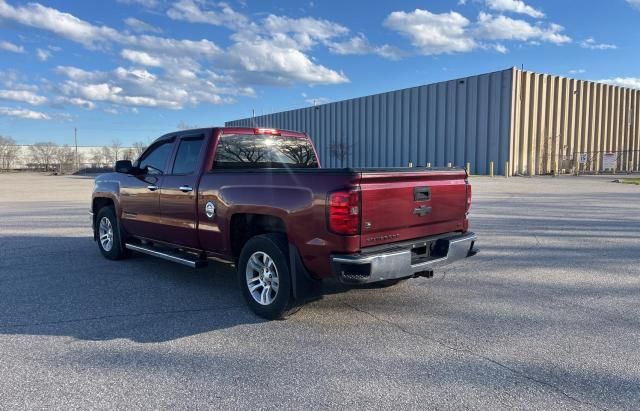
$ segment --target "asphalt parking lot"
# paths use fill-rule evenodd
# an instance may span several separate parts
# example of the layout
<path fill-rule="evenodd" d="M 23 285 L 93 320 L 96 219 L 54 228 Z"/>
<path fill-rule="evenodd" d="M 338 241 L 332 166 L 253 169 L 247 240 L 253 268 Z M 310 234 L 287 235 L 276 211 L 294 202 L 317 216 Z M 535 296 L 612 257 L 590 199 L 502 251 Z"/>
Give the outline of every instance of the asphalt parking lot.
<path fill-rule="evenodd" d="M 362 289 L 333 293 L 308 305 L 286 321 L 267 322 L 253 315 L 243 302 L 230 269 L 218 265 L 197 271 L 141 255 L 119 263 L 103 259 L 90 235 L 88 209 L 92 178 L 0 174 L 0 408 L 277 408 L 596 409 L 638 409 L 640 395 L 640 187 L 611 183 L 609 177 L 473 178 L 472 229 L 478 233 L 481 254 L 437 273 L 433 279 L 414 279 L 388 289 Z"/>

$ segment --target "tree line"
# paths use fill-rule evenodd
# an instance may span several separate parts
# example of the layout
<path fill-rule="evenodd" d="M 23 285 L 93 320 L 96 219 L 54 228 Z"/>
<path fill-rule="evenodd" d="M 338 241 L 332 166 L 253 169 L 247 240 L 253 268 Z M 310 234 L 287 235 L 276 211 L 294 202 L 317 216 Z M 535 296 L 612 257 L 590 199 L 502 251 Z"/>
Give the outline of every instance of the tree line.
<path fill-rule="evenodd" d="M 0 168 L 5 170 L 14 168 L 20 159 L 26 157 L 26 168 L 48 171 L 68 172 L 89 164 L 93 167 L 112 167 L 117 160 L 135 160 L 148 147 L 142 142 L 135 142 L 132 147 L 124 148 L 119 140 L 113 140 L 111 145 L 94 148 L 88 153 L 76 153 L 75 148 L 66 144 L 61 146 L 53 142 L 38 142 L 28 147 L 28 153 L 21 153 L 21 148 L 13 138 L 0 136 Z"/>

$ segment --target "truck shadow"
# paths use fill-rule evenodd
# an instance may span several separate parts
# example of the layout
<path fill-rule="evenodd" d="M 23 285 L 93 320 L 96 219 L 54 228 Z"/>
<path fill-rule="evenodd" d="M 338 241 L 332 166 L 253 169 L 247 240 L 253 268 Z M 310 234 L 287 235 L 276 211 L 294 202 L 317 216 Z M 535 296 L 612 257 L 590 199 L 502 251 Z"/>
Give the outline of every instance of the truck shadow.
<path fill-rule="evenodd" d="M 211 262 L 207 268 L 194 269 L 135 253 L 130 258 L 120 261 L 110 261 L 103 258 L 91 237 L 52 237 L 36 235 L 32 236 L 0 236 L 0 247 L 3 257 L 0 261 L 0 334 L 19 334 L 67 336 L 82 340 L 102 340 L 125 339 L 143 343 L 163 342 L 241 325 L 262 323 L 266 321 L 250 312 L 239 290 L 235 269 L 224 264 Z M 339 294 L 347 292 L 351 289 L 336 283 L 329 283 L 324 288 L 325 294 Z"/>
<path fill-rule="evenodd" d="M 144 343 L 166 341 L 239 325 L 264 322 L 248 309 L 236 285 L 236 278 L 234 270 L 221 264 L 213 264 L 206 268 L 195 270 L 175 264 L 136 254 L 124 261 L 109 261 L 104 259 L 90 237 L 48 237 L 42 236 L 18 237 L 0 237 L 0 247 L 3 257 L 0 261 L 0 334 L 22 334 L 67 336 L 83 340 L 109 340 L 122 338 Z"/>

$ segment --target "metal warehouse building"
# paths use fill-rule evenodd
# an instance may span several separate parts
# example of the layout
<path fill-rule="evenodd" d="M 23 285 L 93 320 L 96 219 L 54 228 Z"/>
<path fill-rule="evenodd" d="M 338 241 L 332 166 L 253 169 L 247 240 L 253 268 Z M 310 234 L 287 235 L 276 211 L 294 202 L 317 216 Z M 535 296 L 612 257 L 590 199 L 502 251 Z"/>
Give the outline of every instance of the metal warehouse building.
<path fill-rule="evenodd" d="M 605 170 L 636 171 L 640 168 L 640 90 L 510 68 L 506 70 L 310 107 L 227 122 L 226 126 L 270 127 L 303 131 L 312 137 L 324 167 L 388 167 L 414 165 L 446 166 L 450 163 L 463 168 L 469 162 L 472 174 L 488 174 L 492 162 L 497 174 L 545 174 L 555 172 L 569 172 L 578 166 L 580 172 L 597 172 Z"/>

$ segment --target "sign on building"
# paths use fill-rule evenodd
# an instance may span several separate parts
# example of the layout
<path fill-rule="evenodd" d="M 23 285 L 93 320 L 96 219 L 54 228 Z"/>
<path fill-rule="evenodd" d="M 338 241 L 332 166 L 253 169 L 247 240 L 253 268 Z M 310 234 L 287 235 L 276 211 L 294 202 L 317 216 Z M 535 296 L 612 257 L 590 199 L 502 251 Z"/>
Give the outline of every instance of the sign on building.
<path fill-rule="evenodd" d="M 617 153 L 604 153 L 603 156 L 603 168 L 604 170 L 611 169 L 615 170 L 616 169 L 617 161 Z"/>
<path fill-rule="evenodd" d="M 579 159 L 579 163 L 582 164 L 586 164 L 588 161 L 588 155 L 585 153 L 581 153 Z"/>

